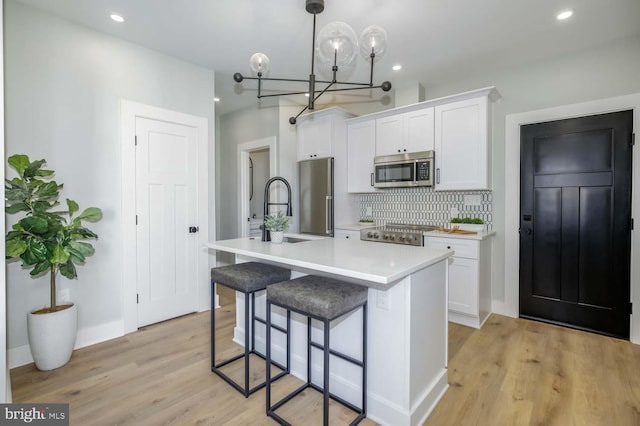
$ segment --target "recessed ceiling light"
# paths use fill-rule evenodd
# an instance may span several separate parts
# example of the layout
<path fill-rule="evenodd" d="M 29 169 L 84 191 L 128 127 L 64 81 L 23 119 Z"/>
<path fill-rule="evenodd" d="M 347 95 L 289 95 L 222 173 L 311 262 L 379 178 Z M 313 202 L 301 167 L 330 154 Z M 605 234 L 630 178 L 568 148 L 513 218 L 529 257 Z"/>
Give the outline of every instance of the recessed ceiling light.
<path fill-rule="evenodd" d="M 565 11 L 559 12 L 556 16 L 557 20 L 563 20 L 567 19 L 573 15 L 573 11 L 569 10 L 567 10 Z"/>
<path fill-rule="evenodd" d="M 402 69 L 402 65 L 401 65 L 397 64 L 399 65 L 394 65 L 392 68 L 393 71 L 398 71 Z"/>
<path fill-rule="evenodd" d="M 219 102 L 220 100 L 220 98 L 216 97 L 214 97 L 214 102 Z"/>
<path fill-rule="evenodd" d="M 121 16 L 117 14 L 111 14 L 110 17 L 113 21 L 120 22 L 118 23 L 124 22 L 124 18 Z"/>

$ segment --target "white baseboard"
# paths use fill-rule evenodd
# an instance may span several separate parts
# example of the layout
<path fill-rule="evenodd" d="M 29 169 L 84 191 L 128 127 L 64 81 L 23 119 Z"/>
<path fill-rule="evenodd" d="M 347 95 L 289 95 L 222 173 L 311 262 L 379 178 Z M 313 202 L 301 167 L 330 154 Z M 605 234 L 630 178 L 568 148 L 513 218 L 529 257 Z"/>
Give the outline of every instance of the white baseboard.
<path fill-rule="evenodd" d="M 79 349 L 119 337 L 124 336 L 124 321 L 120 320 L 92 327 L 88 327 L 78 330 L 76 341 L 74 349 Z M 28 344 L 10 349 L 7 352 L 9 368 L 13 368 L 28 364 L 34 361 Z"/>

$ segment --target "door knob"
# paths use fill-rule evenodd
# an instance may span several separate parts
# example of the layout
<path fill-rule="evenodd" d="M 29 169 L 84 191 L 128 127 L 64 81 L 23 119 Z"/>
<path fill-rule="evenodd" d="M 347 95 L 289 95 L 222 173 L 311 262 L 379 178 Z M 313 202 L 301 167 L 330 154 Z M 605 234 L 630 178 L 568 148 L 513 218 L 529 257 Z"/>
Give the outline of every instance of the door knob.
<path fill-rule="evenodd" d="M 197 233 L 199 231 L 199 227 L 195 226 L 191 226 L 188 228 L 188 232 L 191 233 Z"/>

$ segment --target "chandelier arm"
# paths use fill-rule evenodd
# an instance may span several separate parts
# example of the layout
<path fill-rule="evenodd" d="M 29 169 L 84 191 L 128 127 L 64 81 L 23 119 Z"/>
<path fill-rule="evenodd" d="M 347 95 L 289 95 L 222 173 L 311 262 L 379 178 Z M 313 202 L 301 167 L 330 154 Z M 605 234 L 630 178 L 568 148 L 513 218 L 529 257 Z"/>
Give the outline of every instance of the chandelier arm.
<path fill-rule="evenodd" d="M 297 82 L 302 82 L 307 83 L 309 82 L 308 78 L 307 80 L 299 79 L 277 78 L 261 77 L 244 77 L 243 75 L 243 80 L 257 80 L 272 81 L 276 81 Z"/>
<path fill-rule="evenodd" d="M 318 95 L 313 98 L 314 101 L 318 99 L 321 95 L 330 90 L 327 90 L 334 84 L 332 83 L 331 83 L 323 89 Z M 314 96 L 315 94 L 317 92 L 314 92 Z"/>

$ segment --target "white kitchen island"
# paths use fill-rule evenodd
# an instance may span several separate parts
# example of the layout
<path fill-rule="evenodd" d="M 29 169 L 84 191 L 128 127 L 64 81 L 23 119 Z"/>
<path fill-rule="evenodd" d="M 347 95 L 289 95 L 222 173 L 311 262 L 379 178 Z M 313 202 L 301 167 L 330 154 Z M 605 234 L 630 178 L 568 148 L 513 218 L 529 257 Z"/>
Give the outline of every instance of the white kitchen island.
<path fill-rule="evenodd" d="M 367 388 L 367 417 L 383 425 L 421 425 L 447 389 L 447 261 L 454 251 L 352 240 L 326 238 L 294 243 L 273 244 L 255 239 L 244 238 L 212 242 L 206 245 L 212 249 L 234 253 L 240 261 L 251 260 L 288 267 L 294 271 L 294 277 L 305 274 L 324 275 L 369 287 L 367 349 L 368 363 Z M 361 331 L 361 312 L 358 311 L 332 324 L 331 347 L 360 359 Z M 360 370 L 333 357 L 331 363 L 331 391 L 356 405 L 360 405 Z M 303 379 L 306 372 L 306 319 L 295 313 L 292 317 L 291 372 Z M 284 360 L 284 340 L 274 332 L 272 355 L 276 360 Z M 313 380 L 321 384 L 322 376 L 321 359 L 315 353 L 312 368 Z M 256 344 L 259 349 L 264 349 L 264 328 L 256 327 Z M 256 313 L 264 317 L 264 291 L 261 297 L 256 297 Z M 283 312 L 274 307 L 273 322 L 284 324 Z M 243 330 L 237 328 L 234 334 L 237 342 L 243 342 Z M 315 340 L 321 337 L 321 328 L 314 324 L 313 335 Z"/>

